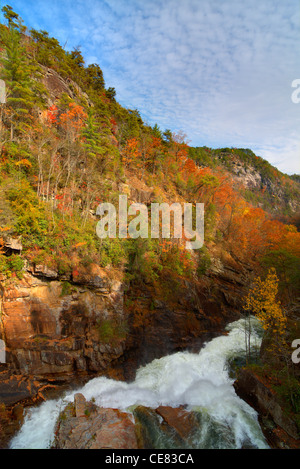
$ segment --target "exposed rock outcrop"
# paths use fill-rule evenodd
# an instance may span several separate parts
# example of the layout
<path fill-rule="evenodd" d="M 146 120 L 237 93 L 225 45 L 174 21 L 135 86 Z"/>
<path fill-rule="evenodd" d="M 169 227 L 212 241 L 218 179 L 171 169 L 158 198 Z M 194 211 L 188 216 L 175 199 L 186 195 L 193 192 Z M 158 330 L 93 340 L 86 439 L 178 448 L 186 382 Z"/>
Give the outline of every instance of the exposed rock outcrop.
<path fill-rule="evenodd" d="M 244 368 L 239 371 L 238 378 L 234 384 L 235 389 L 238 395 L 250 405 L 258 412 L 262 429 L 270 445 L 276 448 L 300 448 L 300 434 L 295 422 L 286 412 L 281 405 L 277 395 L 272 389 L 268 383 L 259 376 L 252 370 Z"/>
<path fill-rule="evenodd" d="M 74 403 L 69 403 L 61 413 L 56 424 L 53 448 L 58 449 L 142 449 L 165 448 L 180 448 L 185 449 L 194 447 L 193 439 L 199 427 L 199 421 L 193 412 L 189 412 L 183 408 L 160 407 L 156 409 L 140 406 L 135 408 L 132 415 L 115 409 L 101 408 L 91 402 L 87 402 L 82 394 L 77 393 L 74 397 Z"/>
<path fill-rule="evenodd" d="M 22 279 L 13 278 L 2 282 L 0 337 L 6 344 L 6 363 L 2 365 L 0 376 L 0 399 L 9 409 L 19 403 L 31 405 L 50 396 L 58 396 L 60 391 L 66 386 L 82 384 L 92 377 L 104 374 L 115 379 L 134 379 L 137 368 L 148 363 L 155 358 L 180 350 L 199 351 L 203 343 L 222 333 L 226 324 L 239 317 L 239 301 L 245 280 L 242 274 L 222 266 L 200 280 L 183 280 L 177 285 L 168 285 L 169 279 L 162 279 L 169 293 L 164 288 L 159 292 L 150 284 L 134 290 L 135 297 L 127 296 L 123 270 L 109 267 L 104 269 L 94 264 L 85 267 L 80 265 L 70 273 L 61 275 L 51 267 L 41 265 L 27 265 Z M 105 337 L 101 329 L 103 321 L 126 324 L 125 333 L 121 336 Z"/>
<path fill-rule="evenodd" d="M 16 376 L 23 375 L 25 380 L 49 382 L 69 381 L 74 379 L 74 374 L 103 371 L 124 353 L 125 341 L 120 339 L 111 343 L 103 343 L 99 337 L 99 321 L 104 318 L 108 320 L 117 314 L 121 317 L 123 313 L 122 279 L 119 272 L 109 276 L 97 266 L 93 267 L 89 275 L 83 269 L 78 269 L 77 278 L 72 284 L 54 279 L 57 273 L 44 266 L 36 266 L 31 269 L 32 273 L 25 273 L 22 280 L 7 282 L 3 291 L 1 306 L 1 323 L 0 334 L 6 345 L 6 363 L 2 365 L 6 375 L 0 375 L 0 400 L 8 403 L 6 394 L 10 394 L 10 405 L 28 395 L 35 395 L 39 386 L 27 386 L 25 395 L 20 386 L 13 393 L 13 385 Z M 10 392 L 8 393 L 7 382 L 10 376 L 14 377 L 9 382 Z"/>
<path fill-rule="evenodd" d="M 72 80 L 70 78 L 64 79 L 54 70 L 50 68 L 44 66 L 40 64 L 41 69 L 43 74 L 42 81 L 46 88 L 49 94 L 48 99 L 50 105 L 60 98 L 63 93 L 67 94 L 70 98 L 74 99 L 79 96 L 87 101 L 88 106 L 92 106 L 92 104 L 86 93 Z"/>
<path fill-rule="evenodd" d="M 21 240 L 21 238 L 16 238 L 8 237 L 5 242 L 4 247 L 6 252 L 12 252 L 21 253 L 21 252 L 23 248 Z"/>
<path fill-rule="evenodd" d="M 69 404 L 60 415 L 55 432 L 55 441 L 53 447 L 57 449 L 138 449 L 134 423 L 128 414 L 115 409 L 105 409 L 95 406 L 92 402 L 87 402 L 82 394 L 75 394 L 74 404 Z"/>
<path fill-rule="evenodd" d="M 137 438 L 138 438 L 139 448 L 147 449 L 160 448 L 168 449 L 175 448 L 180 449 L 195 448 L 194 442 L 194 438 L 199 426 L 199 421 L 193 412 L 189 412 L 181 407 L 177 408 L 165 407 L 162 406 L 156 409 L 152 409 L 144 406 L 138 406 L 133 413 L 135 418 Z"/>
<path fill-rule="evenodd" d="M 219 271 L 211 271 L 211 276 L 198 285 L 194 280 L 181 282 L 176 288 L 167 285 L 170 291 L 169 296 L 159 297 L 150 284 L 138 292 L 133 304 L 124 306 L 124 292 L 125 284 L 122 270 L 108 268 L 104 269 L 93 264 L 86 268 L 80 265 L 72 272 L 68 280 L 60 280 L 58 272 L 44 265 L 27 266 L 27 270 L 22 279 L 13 279 L 3 284 L 1 307 L 1 338 L 6 342 L 6 372 L 15 375 L 21 375 L 48 382 L 70 381 L 74 379 L 74 374 L 104 373 L 119 359 L 120 363 L 127 361 L 124 365 L 125 378 L 133 377 L 137 367 L 163 355 L 182 349 L 196 347 L 198 351 L 203 342 L 221 333 L 224 326 L 230 321 L 238 317 L 238 301 L 244 278 L 236 272 L 223 268 Z M 101 335 L 101 322 L 105 320 L 122 321 L 128 325 L 127 334 L 122 337 L 109 337 L 104 341 Z M 212 291 L 212 282 L 218 286 Z M 0 379 L 0 400 L 2 391 Z"/>

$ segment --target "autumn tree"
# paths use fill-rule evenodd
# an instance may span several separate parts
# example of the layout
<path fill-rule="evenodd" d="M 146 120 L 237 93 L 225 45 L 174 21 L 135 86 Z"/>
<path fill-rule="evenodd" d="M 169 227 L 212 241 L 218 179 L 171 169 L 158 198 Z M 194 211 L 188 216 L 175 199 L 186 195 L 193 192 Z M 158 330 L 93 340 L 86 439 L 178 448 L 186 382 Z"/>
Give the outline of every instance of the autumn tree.
<path fill-rule="evenodd" d="M 87 118 L 87 114 L 81 106 L 72 101 L 66 107 L 63 112 L 59 112 L 53 105 L 48 112 L 48 118 L 50 126 L 54 127 L 53 132 L 56 132 L 54 143 L 56 139 L 58 144 L 51 145 L 53 148 L 53 153 L 51 153 L 51 174 L 57 163 L 60 170 L 56 172 L 61 176 L 61 181 L 60 185 L 64 185 L 62 201 L 60 203 L 60 207 L 65 210 L 73 205 L 73 197 L 78 185 L 78 171 L 81 160 L 83 157 L 82 140 L 82 136 L 81 132 L 85 124 Z M 62 196 L 56 193 L 57 198 Z"/>
<path fill-rule="evenodd" d="M 171 142 L 172 140 L 171 151 L 174 155 L 176 163 L 180 158 L 187 158 L 188 154 L 188 149 L 187 138 L 186 134 L 181 131 L 177 132 L 178 133 L 173 132 Z"/>
<path fill-rule="evenodd" d="M 134 165 L 137 167 L 141 167 L 141 154 L 139 140 L 135 137 L 128 139 L 122 153 L 123 163 L 124 161 L 125 166 Z"/>
<path fill-rule="evenodd" d="M 272 337 L 280 338 L 284 336 L 286 328 L 287 319 L 284 311 L 280 303 L 277 298 L 279 280 L 275 268 L 270 268 L 265 280 L 262 280 L 259 276 L 255 279 L 245 300 L 244 309 L 249 312 L 255 314 L 255 315 L 261 323 L 265 332 Z"/>

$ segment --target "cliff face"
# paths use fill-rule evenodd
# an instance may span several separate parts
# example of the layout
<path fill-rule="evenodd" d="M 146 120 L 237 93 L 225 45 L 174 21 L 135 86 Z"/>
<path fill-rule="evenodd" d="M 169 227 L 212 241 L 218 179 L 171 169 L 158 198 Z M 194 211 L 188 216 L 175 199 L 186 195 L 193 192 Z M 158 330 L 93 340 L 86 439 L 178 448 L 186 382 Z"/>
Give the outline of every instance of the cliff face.
<path fill-rule="evenodd" d="M 114 344 L 102 344 L 99 339 L 99 323 L 101 319 L 109 320 L 112 315 L 123 316 L 122 280 L 118 271 L 110 276 L 99 267 L 94 265 L 87 276 L 83 268 L 79 271 L 75 282 L 66 284 L 70 291 L 65 291 L 66 281 L 51 278 L 56 273 L 43 266 L 32 269 L 32 273 L 26 272 L 22 280 L 9 282 L 2 291 L 2 312 L 1 319 L 2 333 L 7 349 L 5 374 L 20 374 L 38 381 L 46 379 L 47 383 L 72 380 L 73 372 L 82 373 L 105 370 L 110 363 L 122 355 L 124 348 L 124 341 L 120 340 Z M 13 403 L 20 399 L 34 395 L 39 388 L 28 386 L 27 393 L 20 389 L 13 393 L 5 392 L 5 387 L 11 384 L 1 384 L 1 400 L 8 404 Z"/>
<path fill-rule="evenodd" d="M 298 213 L 300 209 L 299 196 L 299 184 L 285 176 L 284 183 L 279 179 L 262 174 L 258 169 L 251 165 L 246 165 L 237 159 L 232 162 L 231 171 L 232 172 L 234 181 L 245 189 L 261 195 L 257 203 L 261 206 L 264 206 L 266 202 L 268 203 L 267 210 L 268 210 L 275 214 L 282 214 L 282 212 L 287 210 L 290 214 L 294 214 Z M 288 189 L 287 180 L 291 186 L 291 190 Z"/>
<path fill-rule="evenodd" d="M 225 324 L 238 317 L 239 299 L 244 280 L 240 272 L 227 268 L 211 270 L 209 276 L 202 279 L 202 283 L 184 280 L 170 298 L 161 298 L 150 285 L 134 290 L 135 298 L 127 296 L 123 270 L 109 268 L 104 269 L 92 264 L 88 269 L 81 266 L 69 281 L 59 277 L 58 273 L 42 265 L 28 266 L 23 278 L 1 281 L 1 335 L 6 345 L 6 364 L 2 365 L 0 377 L 0 399 L 7 405 L 14 405 L 19 401 L 42 399 L 60 384 L 73 383 L 78 379 L 87 379 L 95 374 L 114 373 L 114 377 L 130 379 L 134 377 L 137 367 L 163 355 L 185 348 L 199 350 L 203 342 L 222 332 Z M 118 329 L 118 324 L 125 324 L 122 334 L 105 334 L 105 327 L 111 325 Z"/>
<path fill-rule="evenodd" d="M 238 378 L 234 384 L 237 394 L 258 412 L 261 426 L 264 433 L 271 447 L 281 449 L 299 449 L 300 445 L 300 434 L 294 419 L 285 411 L 279 400 L 277 395 L 272 389 L 268 380 L 263 378 L 250 369 L 241 369 L 238 374 Z"/>

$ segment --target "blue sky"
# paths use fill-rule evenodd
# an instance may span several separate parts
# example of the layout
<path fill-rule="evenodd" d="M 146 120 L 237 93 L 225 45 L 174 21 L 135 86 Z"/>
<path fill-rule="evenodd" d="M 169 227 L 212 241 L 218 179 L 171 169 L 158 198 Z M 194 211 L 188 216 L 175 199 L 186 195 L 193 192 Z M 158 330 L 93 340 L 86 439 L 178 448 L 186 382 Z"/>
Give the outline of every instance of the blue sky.
<path fill-rule="evenodd" d="M 21 16 L 28 27 L 46 30 L 69 50 L 79 45 L 87 64 L 98 63 L 102 69 L 107 87 L 115 87 L 117 101 L 127 108 L 139 110 L 144 121 L 151 125 L 157 124 L 163 130 L 184 131 L 191 146 L 223 147 L 228 146 L 249 148 L 287 174 L 300 173 L 300 103 L 292 102 L 292 82 L 300 77 L 300 0 L 81 0 L 8 0 L 0 5 L 9 4 Z"/>

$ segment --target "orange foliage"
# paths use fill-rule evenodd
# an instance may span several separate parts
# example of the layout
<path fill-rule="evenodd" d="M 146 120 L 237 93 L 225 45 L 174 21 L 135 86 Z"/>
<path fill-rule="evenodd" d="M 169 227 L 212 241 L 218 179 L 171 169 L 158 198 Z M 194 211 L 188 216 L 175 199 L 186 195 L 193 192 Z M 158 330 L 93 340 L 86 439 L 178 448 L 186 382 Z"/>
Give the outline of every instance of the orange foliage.
<path fill-rule="evenodd" d="M 78 134 L 81 129 L 82 128 L 87 117 L 87 115 L 81 106 L 73 102 L 69 104 L 69 110 L 64 113 L 63 112 L 60 116 L 60 123 L 65 130 L 71 130 Z"/>
<path fill-rule="evenodd" d="M 56 105 L 52 105 L 47 112 L 47 117 L 50 124 L 56 123 L 57 121 L 58 109 Z"/>
<path fill-rule="evenodd" d="M 88 117 L 86 113 L 83 108 L 79 105 L 73 102 L 71 102 L 67 111 L 59 115 L 59 111 L 56 105 L 52 105 L 47 112 L 47 119 L 50 126 L 55 124 L 60 125 L 63 130 L 74 137 L 74 139 L 78 138 L 80 131 L 84 125 L 85 121 Z"/>
<path fill-rule="evenodd" d="M 139 159 L 140 161 L 141 153 L 139 147 L 139 143 L 138 139 L 134 137 L 135 138 L 128 139 L 126 143 L 126 145 L 123 151 L 123 159 L 125 166 L 128 166 L 132 164 L 139 165 L 140 163 Z"/>

